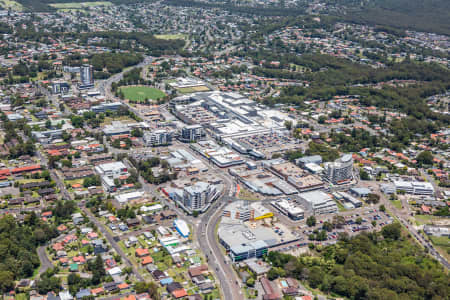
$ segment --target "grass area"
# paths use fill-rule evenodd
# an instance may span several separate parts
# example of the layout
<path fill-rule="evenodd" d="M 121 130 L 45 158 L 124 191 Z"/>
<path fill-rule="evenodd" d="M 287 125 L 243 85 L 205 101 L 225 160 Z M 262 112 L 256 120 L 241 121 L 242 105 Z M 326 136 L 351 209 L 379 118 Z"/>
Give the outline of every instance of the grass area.
<path fill-rule="evenodd" d="M 339 211 L 343 212 L 346 211 L 347 211 L 347 210 L 340 201 L 335 201 L 337 204 Z"/>
<path fill-rule="evenodd" d="M 27 300 L 27 296 L 26 293 L 18 293 L 20 294 L 16 294 L 15 297 L 16 300 Z"/>
<path fill-rule="evenodd" d="M 84 179 L 74 179 L 72 180 L 66 180 L 64 181 L 66 185 L 67 184 L 71 185 L 71 186 L 75 184 L 79 184 L 83 185 L 83 183 Z"/>
<path fill-rule="evenodd" d="M 433 244 L 446 259 L 449 260 L 450 258 L 450 238 L 445 236 L 441 237 L 429 236 L 429 237 Z"/>
<path fill-rule="evenodd" d="M 121 88 L 121 91 L 123 91 L 125 98 L 132 101 L 143 101 L 146 99 L 156 100 L 162 98 L 166 96 L 166 94 L 160 90 L 155 88 L 144 86 L 135 86 L 131 87 L 125 87 Z"/>
<path fill-rule="evenodd" d="M 23 10 L 23 7 L 19 2 L 10 0 L 0 0 L 0 7 L 2 7 L 6 9 L 10 9 L 12 10 L 19 11 Z"/>
<path fill-rule="evenodd" d="M 35 182 L 41 182 L 45 180 L 42 178 L 38 178 L 40 179 L 24 179 L 16 180 L 20 183 L 18 184 L 23 184 Z"/>
<path fill-rule="evenodd" d="M 433 216 L 429 215 L 415 215 L 414 218 L 416 222 L 418 225 L 431 224 L 433 221 Z"/>
<path fill-rule="evenodd" d="M 393 200 L 391 201 L 394 206 L 398 209 L 402 209 L 402 204 L 400 200 Z"/>
<path fill-rule="evenodd" d="M 447 248 L 449 251 L 450 249 L 450 238 L 448 237 L 443 236 L 439 237 L 434 236 L 430 236 L 430 238 L 434 245 Z"/>
<path fill-rule="evenodd" d="M 210 90 L 207 86 L 195 86 L 197 87 L 193 87 L 179 88 L 177 89 L 180 93 L 185 94 L 197 92 L 211 91 Z"/>
<path fill-rule="evenodd" d="M 241 187 L 238 197 L 239 199 L 253 201 L 258 201 L 259 199 L 258 195 L 257 194 L 250 191 L 246 189 Z"/>
<path fill-rule="evenodd" d="M 187 36 L 183 34 L 162 34 L 160 35 L 155 35 L 156 38 L 161 39 L 168 40 L 183 39 L 187 39 Z"/>
<path fill-rule="evenodd" d="M 78 2 L 60 3 L 56 3 L 48 4 L 51 6 L 58 9 L 80 9 L 90 7 L 107 6 L 111 6 L 112 4 L 111 2 L 107 1 L 97 1 L 93 2 Z"/>
<path fill-rule="evenodd" d="M 119 117 L 112 118 L 110 117 L 105 117 L 101 125 L 101 126 L 108 125 L 112 123 L 112 121 L 121 121 L 121 122 L 126 124 L 129 123 L 135 123 L 135 120 L 134 120 L 127 116 L 121 116 Z"/>
<path fill-rule="evenodd" d="M 295 72 L 299 72 L 303 73 L 310 70 L 310 69 L 303 66 L 298 65 L 291 63 L 290 66 L 292 68 L 294 68 Z"/>

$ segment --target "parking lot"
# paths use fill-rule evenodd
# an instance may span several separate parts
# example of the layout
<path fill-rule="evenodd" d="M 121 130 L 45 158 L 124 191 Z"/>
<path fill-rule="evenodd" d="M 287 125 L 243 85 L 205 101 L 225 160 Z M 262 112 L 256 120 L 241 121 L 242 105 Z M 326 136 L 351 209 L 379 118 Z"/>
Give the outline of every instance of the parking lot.
<path fill-rule="evenodd" d="M 300 250 L 312 243 L 316 245 L 324 245 L 324 246 L 336 243 L 340 233 L 347 233 L 350 237 L 364 231 L 379 231 L 384 226 L 393 222 L 393 217 L 386 213 L 374 208 L 366 207 L 361 209 L 338 214 L 336 215 L 316 216 L 317 222 L 314 227 L 308 227 L 303 220 L 291 233 L 300 239 L 299 241 L 288 244 L 272 249 L 270 251 L 278 250 L 276 251 L 288 252 L 294 255 L 304 253 L 305 250 Z M 325 222 L 333 223 L 333 216 L 343 216 L 344 224 L 333 227 L 332 231 L 327 231 L 327 238 L 323 241 L 310 240 L 309 236 L 315 232 L 322 230 Z"/>

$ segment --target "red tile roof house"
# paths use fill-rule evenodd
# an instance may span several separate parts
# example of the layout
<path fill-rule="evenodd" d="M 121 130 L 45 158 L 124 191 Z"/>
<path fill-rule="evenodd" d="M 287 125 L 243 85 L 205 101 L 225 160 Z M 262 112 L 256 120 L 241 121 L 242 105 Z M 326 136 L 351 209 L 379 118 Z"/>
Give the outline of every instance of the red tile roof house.
<path fill-rule="evenodd" d="M 52 211 L 45 211 L 47 212 L 43 212 L 41 215 L 42 217 L 46 217 L 47 218 L 52 216 Z"/>
<path fill-rule="evenodd" d="M 94 239 L 98 238 L 98 234 L 95 232 L 91 232 L 87 234 L 87 237 L 92 240 L 93 239 Z"/>
<path fill-rule="evenodd" d="M 146 257 L 143 257 L 141 263 L 143 266 L 153 263 L 153 261 L 152 257 L 148 256 L 144 256 Z"/>
<path fill-rule="evenodd" d="M 67 226 L 66 226 L 63 224 L 61 224 L 61 225 L 57 227 L 57 229 L 59 232 L 63 232 L 67 230 Z"/>
<path fill-rule="evenodd" d="M 179 282 L 173 282 L 167 285 L 167 290 L 173 297 L 177 299 L 180 298 L 185 297 L 188 295 L 186 291 Z"/>
<path fill-rule="evenodd" d="M 138 248 L 135 250 L 135 254 L 137 257 L 141 257 L 149 255 L 149 253 L 148 249 Z"/>
<path fill-rule="evenodd" d="M 97 288 L 91 289 L 91 294 L 94 296 L 96 296 L 104 294 L 104 289 L 101 287 Z"/>
<path fill-rule="evenodd" d="M 54 249 L 52 250 L 59 251 L 60 251 L 64 249 L 64 245 L 63 247 L 62 243 L 56 243 L 54 244 L 53 244 L 52 248 Z"/>
<path fill-rule="evenodd" d="M 126 283 L 122 283 L 118 285 L 118 288 L 121 290 L 125 290 L 129 288 L 130 286 Z"/>
<path fill-rule="evenodd" d="M 423 204 L 421 207 L 422 212 L 425 214 L 431 214 L 431 207 L 427 206 Z"/>
<path fill-rule="evenodd" d="M 77 236 L 73 235 L 74 234 L 70 234 L 66 236 L 62 242 L 63 246 L 64 245 L 68 244 L 77 240 Z M 59 231 L 59 226 L 58 229 Z M 67 227 L 66 228 L 67 230 Z"/>
<path fill-rule="evenodd" d="M 261 283 L 264 291 L 266 293 L 263 295 L 263 299 L 266 300 L 275 300 L 282 299 L 281 295 L 278 293 L 272 285 L 270 281 L 265 277 L 262 277 L 260 280 Z"/>
<path fill-rule="evenodd" d="M 11 172 L 14 174 L 18 174 L 28 172 L 38 171 L 41 170 L 41 165 L 30 165 L 32 166 L 28 166 L 17 168 L 12 169 Z"/>
<path fill-rule="evenodd" d="M 86 261 L 85 257 L 84 257 L 80 255 L 81 256 L 76 256 L 72 258 L 73 262 L 80 263 L 80 264 L 84 264 Z"/>

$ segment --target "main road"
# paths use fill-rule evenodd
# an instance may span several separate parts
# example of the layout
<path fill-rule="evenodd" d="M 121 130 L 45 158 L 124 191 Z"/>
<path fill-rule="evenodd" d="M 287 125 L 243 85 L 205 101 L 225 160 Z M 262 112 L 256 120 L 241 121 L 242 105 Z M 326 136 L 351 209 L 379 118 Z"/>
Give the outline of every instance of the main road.
<path fill-rule="evenodd" d="M 215 229 L 220 219 L 223 206 L 229 201 L 229 194 L 234 194 L 234 182 L 225 174 L 223 170 L 215 166 L 209 161 L 203 157 L 200 158 L 211 168 L 210 173 L 222 178 L 224 183 L 224 189 L 218 200 L 198 219 L 186 215 L 172 203 L 163 198 L 160 194 L 156 192 L 155 187 L 149 184 L 139 175 L 139 180 L 143 187 L 144 191 L 154 196 L 163 202 L 168 204 L 170 208 L 174 209 L 181 218 L 193 226 L 194 234 L 201 249 L 208 259 L 208 264 L 216 275 L 220 285 L 221 292 L 225 300 L 237 300 L 245 298 L 243 297 L 238 278 L 235 273 L 231 265 L 227 263 L 220 246 L 216 237 Z M 109 99 L 115 98 L 111 91 L 111 84 L 122 79 L 124 71 L 99 84 L 98 89 Z M 108 237 L 109 232 L 105 231 L 104 234 L 113 246 L 117 246 L 120 249 L 116 249 L 122 256 L 126 257 L 116 243 Z M 147 56 L 140 64 L 134 67 L 144 67 L 150 64 L 152 60 Z M 138 116 L 143 118 L 138 110 L 118 99 Z M 193 152 L 187 145 L 177 142 L 178 146 L 184 147 L 188 152 Z M 140 274 L 135 272 L 136 276 L 139 278 Z M 103 228 L 101 224 L 98 228 Z"/>
<path fill-rule="evenodd" d="M 388 198 L 380 191 L 377 183 L 369 181 L 360 181 L 362 186 L 369 187 L 380 196 L 380 202 L 386 206 L 399 221 L 409 232 L 429 253 L 433 257 L 441 263 L 445 268 L 450 269 L 450 264 L 419 231 L 414 228 L 413 224 L 408 220 L 411 215 L 410 205 L 403 198 L 402 205 L 402 209 L 396 208 Z"/>

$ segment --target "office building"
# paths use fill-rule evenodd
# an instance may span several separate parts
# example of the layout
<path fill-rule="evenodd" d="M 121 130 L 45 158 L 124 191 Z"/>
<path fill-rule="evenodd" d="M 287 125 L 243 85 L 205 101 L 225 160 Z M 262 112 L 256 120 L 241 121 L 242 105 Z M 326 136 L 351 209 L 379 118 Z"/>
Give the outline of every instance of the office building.
<path fill-rule="evenodd" d="M 254 202 L 249 204 L 249 201 L 241 200 L 239 201 L 235 201 L 226 206 L 223 211 L 223 216 L 233 219 L 239 220 L 244 222 L 247 221 L 261 220 L 262 219 L 273 217 L 273 213 L 259 203 Z"/>
<path fill-rule="evenodd" d="M 345 202 L 350 203 L 353 207 L 357 208 L 362 206 L 362 201 L 345 192 L 339 192 L 339 193 L 342 197 Z"/>
<path fill-rule="evenodd" d="M 171 144 L 172 138 L 172 133 L 168 131 L 164 130 L 155 130 L 157 131 L 149 132 L 145 132 L 143 136 L 143 140 L 145 144 L 147 147 L 154 146 L 158 146 L 167 145 Z"/>
<path fill-rule="evenodd" d="M 85 64 L 80 67 L 80 80 L 81 82 L 79 86 L 80 89 L 88 89 L 94 87 L 93 67 L 92 66 L 92 65 Z"/>
<path fill-rule="evenodd" d="M 271 203 L 275 208 L 288 217 L 293 220 L 300 220 L 304 219 L 304 210 L 293 202 L 290 202 L 286 199 L 279 199 L 281 200 L 272 201 Z"/>
<path fill-rule="evenodd" d="M 259 221 L 242 222 L 241 220 L 233 219 L 223 216 L 219 225 L 218 232 L 219 241 L 224 248 L 233 262 L 245 260 L 251 258 L 257 258 L 262 257 L 268 253 L 269 249 L 275 249 L 283 245 L 299 241 L 299 237 L 292 234 L 288 228 L 277 222 L 278 229 L 262 225 L 263 221 Z"/>
<path fill-rule="evenodd" d="M 183 128 L 182 127 L 181 135 L 180 139 L 185 142 L 195 142 L 203 139 L 206 135 L 205 131 L 201 125 L 190 125 L 192 126 L 187 126 Z"/>
<path fill-rule="evenodd" d="M 325 168 L 325 176 L 331 183 L 336 184 L 341 184 L 350 182 L 353 178 L 353 171 L 352 173 L 353 165 L 353 158 L 351 154 L 346 154 L 334 162 L 325 163 L 324 170 Z"/>
<path fill-rule="evenodd" d="M 211 203 L 218 197 L 222 190 L 222 186 L 201 181 L 195 182 L 194 184 L 183 181 L 176 181 L 171 183 L 177 187 L 170 186 L 162 188 L 162 192 L 166 195 L 171 199 L 177 202 L 183 209 L 189 213 L 196 211 L 203 211 L 207 209 Z"/>
<path fill-rule="evenodd" d="M 114 179 L 126 179 L 129 174 L 126 166 L 121 162 L 112 162 L 110 163 L 100 164 L 95 167 L 95 171 L 100 175 L 102 183 L 103 188 L 108 192 L 114 192 L 117 190 L 117 186 L 115 184 Z"/>
<path fill-rule="evenodd" d="M 394 181 L 393 183 L 395 187 L 396 192 L 403 191 L 406 193 L 410 194 L 419 195 L 434 195 L 434 188 L 432 184 L 428 182 L 410 181 L 412 182 L 404 181 Z"/>
<path fill-rule="evenodd" d="M 131 128 L 126 124 L 121 123 L 123 122 L 118 121 L 114 121 L 109 125 L 105 125 L 105 128 L 104 126 L 103 131 L 106 136 L 125 135 L 130 134 L 131 132 Z"/>
<path fill-rule="evenodd" d="M 204 141 L 200 141 L 197 143 L 190 145 L 190 148 L 206 158 L 218 166 L 222 168 L 243 164 L 244 162 L 243 158 L 235 152 L 231 150 L 227 147 L 221 146 L 212 140 L 208 140 Z"/>
<path fill-rule="evenodd" d="M 193 185 L 184 188 L 183 196 L 184 206 L 194 211 L 203 209 L 207 204 L 211 202 L 213 198 L 216 194 L 216 190 L 214 185 L 211 185 L 205 182 L 197 182 Z"/>
<path fill-rule="evenodd" d="M 54 81 L 56 82 L 52 82 L 52 94 L 66 94 L 69 92 L 70 86 L 67 82 L 63 81 Z"/>
<path fill-rule="evenodd" d="M 312 156 L 308 156 L 296 159 L 295 162 L 295 163 L 301 167 L 303 167 L 306 165 L 311 163 L 319 165 L 322 163 L 322 157 L 319 155 L 314 155 Z"/>
<path fill-rule="evenodd" d="M 337 205 L 331 196 L 321 191 L 313 191 L 299 194 L 299 201 L 307 210 L 311 211 L 314 215 L 334 213 L 338 213 L 338 209 Z"/>
<path fill-rule="evenodd" d="M 264 161 L 263 166 L 277 176 L 283 179 L 291 185 L 295 187 L 298 191 L 303 192 L 323 188 L 324 184 L 322 180 L 318 176 L 312 175 L 307 172 L 294 164 L 280 159 L 273 159 L 275 160 Z"/>
<path fill-rule="evenodd" d="M 96 113 L 100 113 L 108 111 L 115 111 L 119 110 L 122 106 L 122 103 L 118 102 L 115 102 L 111 103 L 103 103 L 99 105 L 91 107 L 91 111 L 95 112 Z"/>

